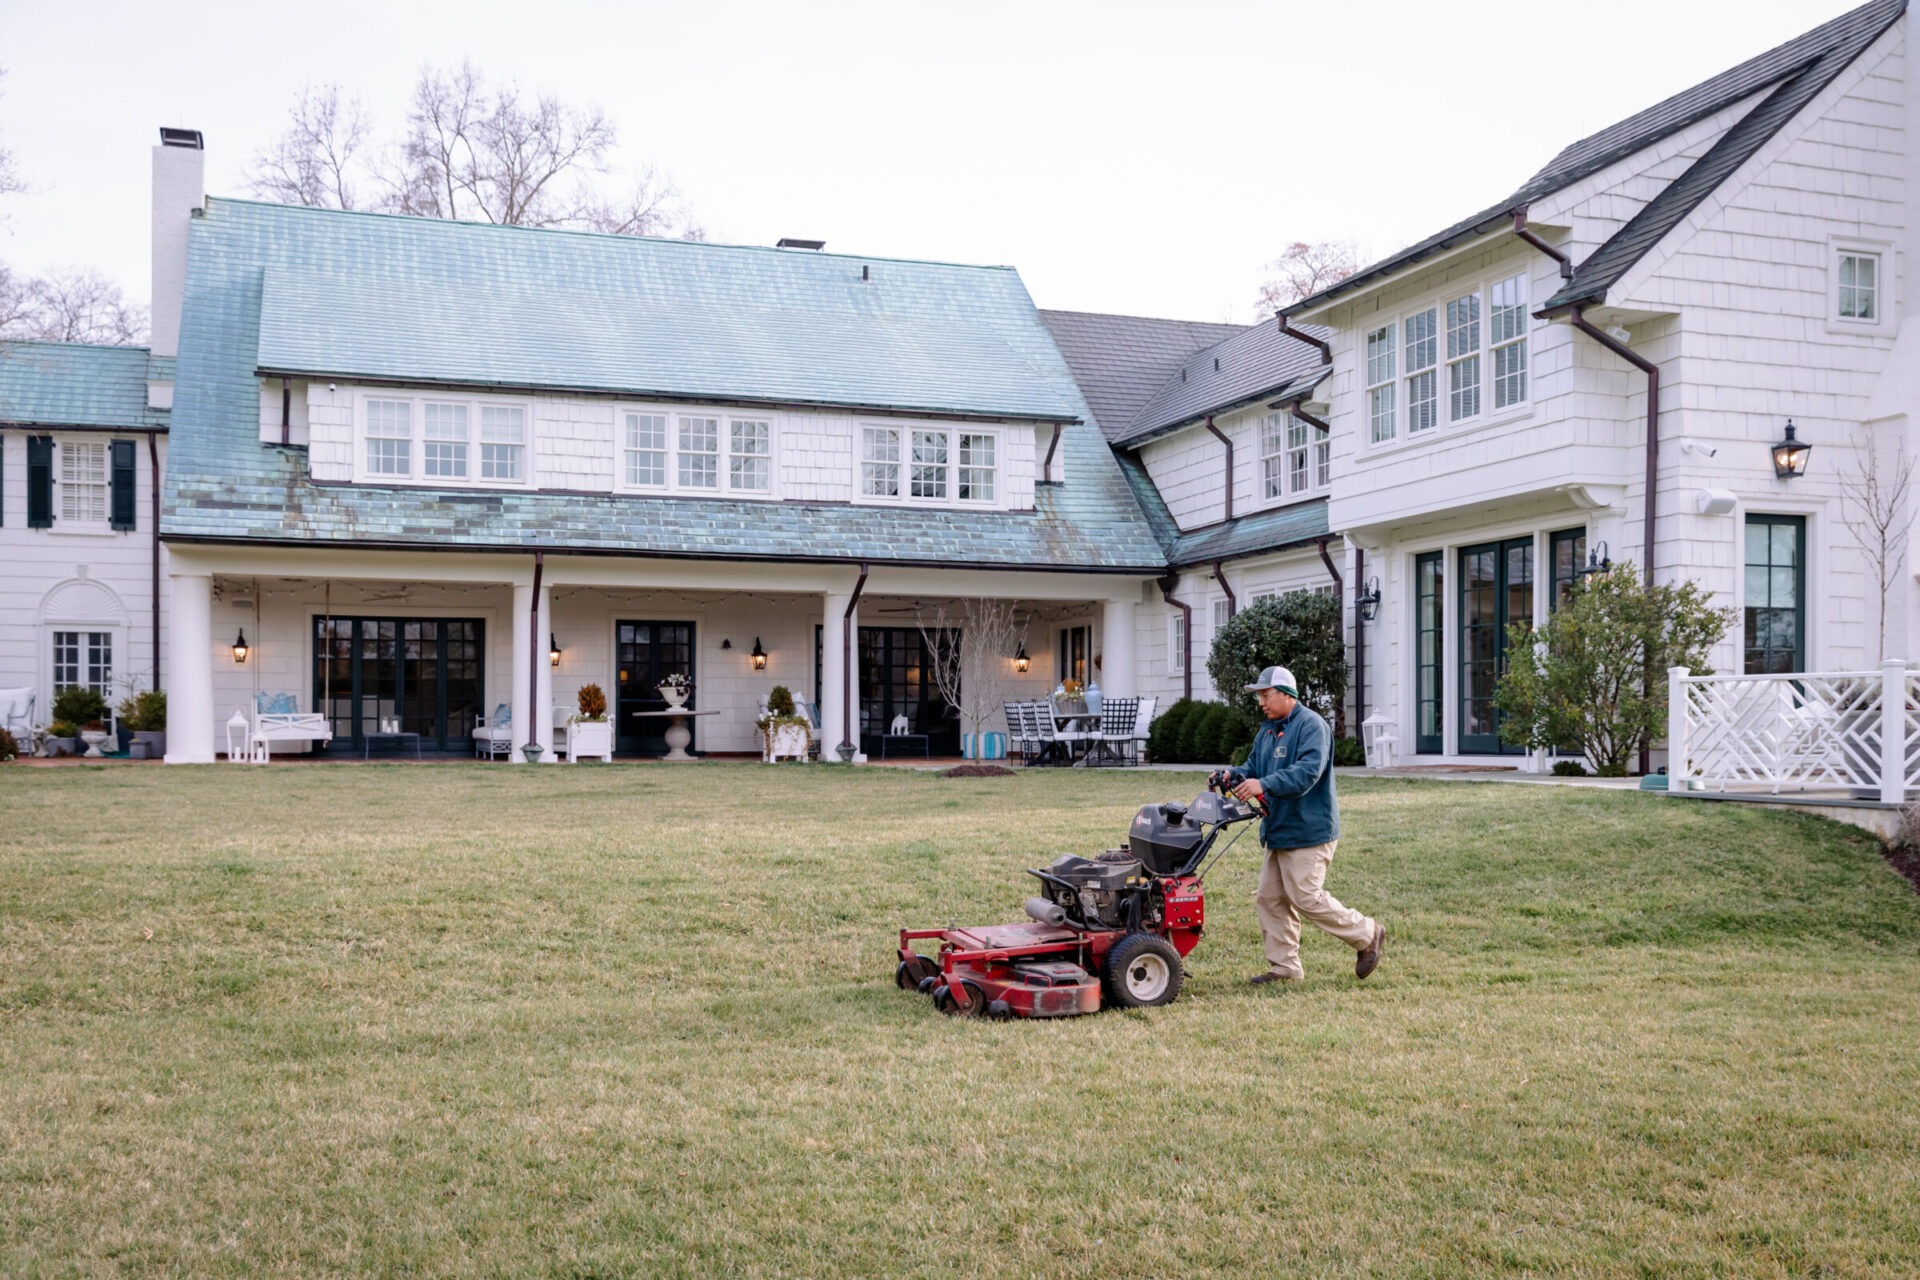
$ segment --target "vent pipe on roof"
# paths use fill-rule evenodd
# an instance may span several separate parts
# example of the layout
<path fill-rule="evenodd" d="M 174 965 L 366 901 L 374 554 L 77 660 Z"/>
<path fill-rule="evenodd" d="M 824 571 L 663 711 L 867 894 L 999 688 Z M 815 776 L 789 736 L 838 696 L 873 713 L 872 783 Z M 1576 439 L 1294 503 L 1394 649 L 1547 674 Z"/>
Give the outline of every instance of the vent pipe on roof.
<path fill-rule="evenodd" d="M 815 251 L 823 249 L 825 242 L 821 240 L 800 239 L 788 237 L 784 237 L 777 241 L 776 248 Z"/>

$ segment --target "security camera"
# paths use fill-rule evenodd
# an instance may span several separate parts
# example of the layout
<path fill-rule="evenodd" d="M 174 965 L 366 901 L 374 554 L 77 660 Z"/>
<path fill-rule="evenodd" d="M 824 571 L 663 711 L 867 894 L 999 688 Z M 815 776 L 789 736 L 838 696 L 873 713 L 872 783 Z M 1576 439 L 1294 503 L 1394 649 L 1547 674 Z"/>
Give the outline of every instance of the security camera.
<path fill-rule="evenodd" d="M 1604 330 L 1610 337 L 1623 344 L 1630 343 L 1632 336 L 1631 331 L 1617 324 L 1608 326 Z"/>
<path fill-rule="evenodd" d="M 1691 438 L 1682 438 L 1679 442 L 1680 448 L 1683 453 L 1709 458 L 1716 456 L 1718 450 Z"/>
<path fill-rule="evenodd" d="M 337 392 L 337 385 L 333 383 L 329 383 L 328 389 L 330 393 Z"/>

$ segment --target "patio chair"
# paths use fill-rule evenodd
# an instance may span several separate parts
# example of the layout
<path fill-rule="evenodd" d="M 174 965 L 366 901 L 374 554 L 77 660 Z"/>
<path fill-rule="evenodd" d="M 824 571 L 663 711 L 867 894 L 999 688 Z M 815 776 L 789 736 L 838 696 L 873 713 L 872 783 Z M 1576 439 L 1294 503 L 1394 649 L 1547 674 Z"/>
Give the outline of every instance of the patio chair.
<path fill-rule="evenodd" d="M 512 721 L 510 705 L 504 702 L 497 705 L 491 717 L 477 715 L 473 738 L 476 756 L 484 756 L 490 760 L 511 759 L 513 749 L 512 738 Z"/>
<path fill-rule="evenodd" d="M 32 734 L 37 693 L 32 686 L 0 689 L 0 727 L 13 734 L 21 750 L 28 753 L 32 750 Z"/>
<path fill-rule="evenodd" d="M 1131 752 L 1134 762 L 1138 763 L 1144 760 L 1146 747 L 1158 698 L 1150 696 L 1140 699 L 1136 712 Z"/>
<path fill-rule="evenodd" d="M 1088 762 L 1099 763 L 1132 764 L 1132 748 L 1140 698 L 1107 698 L 1103 702 L 1098 733 Z"/>
<path fill-rule="evenodd" d="M 1017 701 L 1010 701 L 1003 704 L 1003 712 L 1007 728 L 1009 756 L 1018 756 L 1023 762 L 1030 761 L 1034 748 L 1034 741 L 1029 734 L 1024 713 L 1025 703 Z"/>
<path fill-rule="evenodd" d="M 263 764 L 270 762 L 272 744 L 278 742 L 330 743 L 333 735 L 327 717 L 319 713 L 299 713 L 297 696 L 290 692 L 257 692 L 254 697 L 255 709 L 254 721 L 249 740 L 251 761 Z"/>

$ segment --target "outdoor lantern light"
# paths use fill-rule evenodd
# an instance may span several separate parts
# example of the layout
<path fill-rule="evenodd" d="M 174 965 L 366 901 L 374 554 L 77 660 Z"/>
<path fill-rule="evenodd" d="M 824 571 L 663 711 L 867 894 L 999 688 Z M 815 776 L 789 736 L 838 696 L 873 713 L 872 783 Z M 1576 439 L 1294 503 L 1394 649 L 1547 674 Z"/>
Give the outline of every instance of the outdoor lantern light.
<path fill-rule="evenodd" d="M 762 647 L 760 638 L 756 636 L 754 646 L 749 655 L 753 670 L 762 671 L 766 668 L 768 657 Z"/>
<path fill-rule="evenodd" d="M 550 667 L 557 668 L 560 662 L 562 651 L 553 632 L 550 632 Z"/>
<path fill-rule="evenodd" d="M 236 664 L 243 664 L 247 661 L 250 651 L 243 628 L 238 631 L 237 637 L 231 648 L 232 655 Z"/>
<path fill-rule="evenodd" d="M 1805 474 L 1808 459 L 1812 446 L 1796 440 L 1794 423 L 1790 420 L 1786 423 L 1784 439 L 1770 447 L 1777 478 L 1785 479 Z"/>
<path fill-rule="evenodd" d="M 1372 577 L 1366 584 L 1365 588 L 1355 601 L 1361 620 L 1370 622 L 1376 619 L 1382 596 L 1378 577 Z"/>
<path fill-rule="evenodd" d="M 1014 658 L 1014 662 L 1017 672 L 1023 674 L 1027 673 L 1030 667 L 1030 659 L 1022 643 L 1019 647 Z"/>
<path fill-rule="evenodd" d="M 1604 540 L 1600 540 L 1590 549 L 1588 563 L 1578 571 L 1578 576 L 1584 578 L 1594 575 L 1605 575 L 1611 572 L 1611 562 L 1608 556 L 1609 546 Z"/>

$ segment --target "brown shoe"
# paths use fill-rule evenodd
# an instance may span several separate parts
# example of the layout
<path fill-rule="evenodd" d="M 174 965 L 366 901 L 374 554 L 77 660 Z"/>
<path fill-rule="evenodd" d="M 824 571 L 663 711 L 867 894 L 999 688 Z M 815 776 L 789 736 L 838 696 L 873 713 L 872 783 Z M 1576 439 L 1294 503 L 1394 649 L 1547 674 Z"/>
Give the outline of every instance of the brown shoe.
<path fill-rule="evenodd" d="M 1364 980 L 1376 969 L 1384 949 L 1385 939 L 1384 926 L 1376 922 L 1374 934 L 1367 948 L 1357 953 L 1355 970 L 1357 978 Z"/>
<path fill-rule="evenodd" d="M 1290 982 L 1299 980 L 1293 976 L 1270 971 L 1254 976 L 1248 980 L 1250 985 L 1258 986 L 1281 982 Z"/>

